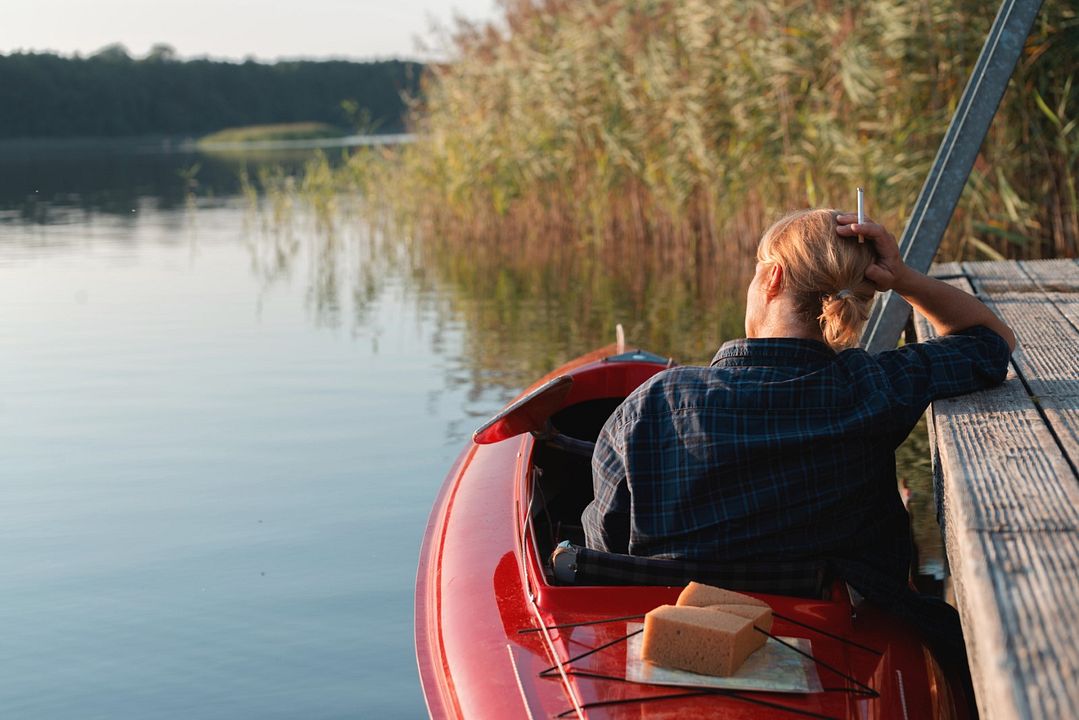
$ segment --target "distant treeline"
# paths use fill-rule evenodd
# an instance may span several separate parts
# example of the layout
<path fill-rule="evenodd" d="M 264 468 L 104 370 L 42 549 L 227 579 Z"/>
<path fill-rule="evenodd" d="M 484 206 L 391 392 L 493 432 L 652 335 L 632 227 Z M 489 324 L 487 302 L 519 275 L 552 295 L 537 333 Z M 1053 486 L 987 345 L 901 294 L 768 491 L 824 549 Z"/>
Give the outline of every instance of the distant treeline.
<path fill-rule="evenodd" d="M 98 136 L 170 135 L 197 136 L 227 127 L 266 123 L 318 121 L 349 129 L 357 126 L 381 132 L 402 130 L 405 105 L 403 97 L 417 94 L 422 64 L 394 60 L 362 63 L 342 61 L 290 61 L 265 64 L 252 61 L 237 63 L 207 60 L 178 61 L 170 47 L 158 45 L 146 58 L 133 59 L 122 46 L 111 46 L 87 58 L 31 53 L 0 55 L 0 138 Z"/>

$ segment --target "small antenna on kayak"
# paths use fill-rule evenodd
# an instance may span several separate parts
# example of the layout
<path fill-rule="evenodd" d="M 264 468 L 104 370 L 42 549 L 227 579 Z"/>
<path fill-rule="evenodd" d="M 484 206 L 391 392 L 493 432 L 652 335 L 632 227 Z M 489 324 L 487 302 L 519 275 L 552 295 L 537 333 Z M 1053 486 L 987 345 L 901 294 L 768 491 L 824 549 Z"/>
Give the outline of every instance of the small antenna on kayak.
<path fill-rule="evenodd" d="M 621 354 L 625 352 L 625 335 L 623 325 L 619 322 L 616 326 L 616 354 Z"/>

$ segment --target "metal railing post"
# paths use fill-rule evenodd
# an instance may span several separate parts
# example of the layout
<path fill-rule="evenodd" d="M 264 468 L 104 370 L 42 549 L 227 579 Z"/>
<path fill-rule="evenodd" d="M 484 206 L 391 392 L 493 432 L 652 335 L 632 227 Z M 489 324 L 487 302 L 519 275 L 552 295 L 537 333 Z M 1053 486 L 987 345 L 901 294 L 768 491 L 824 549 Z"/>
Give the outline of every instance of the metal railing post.
<path fill-rule="evenodd" d="M 1004 0 L 997 14 L 900 240 L 900 251 L 907 265 L 921 272 L 928 271 L 984 139 L 1043 0 Z M 909 316 L 911 306 L 895 293 L 889 292 L 877 297 L 862 336 L 861 345 L 872 353 L 894 348 Z"/>

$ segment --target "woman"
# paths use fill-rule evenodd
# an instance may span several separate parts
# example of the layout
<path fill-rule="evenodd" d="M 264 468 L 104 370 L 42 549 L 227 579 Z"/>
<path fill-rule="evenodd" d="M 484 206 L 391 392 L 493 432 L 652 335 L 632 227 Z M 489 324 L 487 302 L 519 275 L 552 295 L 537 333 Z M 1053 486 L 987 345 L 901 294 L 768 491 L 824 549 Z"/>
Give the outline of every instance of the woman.
<path fill-rule="evenodd" d="M 800 558 L 825 558 L 837 574 L 863 595 L 912 620 L 944 643 L 937 649 L 956 658 L 963 651 L 954 610 L 911 593 L 908 582 L 911 557 L 909 522 L 896 488 L 894 452 L 932 401 L 1002 383 L 1015 342 L 1014 333 L 975 297 L 904 266 L 892 234 L 878 224 L 831 210 L 808 210 L 790 214 L 771 226 L 760 242 L 755 273 L 747 291 L 746 338 L 725 343 L 709 367 L 679 367 L 660 373 L 629 396 L 604 425 L 593 458 L 594 499 L 582 516 L 588 547 L 613 552 L 687 560 L 778 561 Z M 875 355 L 856 348 L 875 291 L 896 291 L 928 319 L 941 337 Z"/>

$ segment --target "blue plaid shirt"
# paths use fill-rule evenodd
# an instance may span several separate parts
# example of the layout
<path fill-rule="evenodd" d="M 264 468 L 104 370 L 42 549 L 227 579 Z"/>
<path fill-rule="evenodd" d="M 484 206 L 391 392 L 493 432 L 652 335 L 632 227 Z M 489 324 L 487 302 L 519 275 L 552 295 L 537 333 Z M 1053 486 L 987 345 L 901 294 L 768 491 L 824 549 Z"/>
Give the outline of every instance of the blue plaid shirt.
<path fill-rule="evenodd" d="M 849 583 L 876 597 L 871 581 L 859 582 L 858 575 L 872 576 L 894 587 L 905 586 L 909 573 L 911 544 L 908 518 L 897 492 L 894 453 L 931 401 L 991 386 L 1004 380 L 1010 353 L 1005 340 L 982 326 L 963 332 L 873 355 L 857 348 L 837 353 L 818 341 L 784 338 L 743 339 L 724 343 L 709 367 L 680 366 L 660 373 L 634 391 L 607 421 L 599 436 L 592 463 L 595 497 L 581 517 L 589 548 L 654 557 L 704 560 L 783 560 L 821 557 L 839 559 Z"/>

